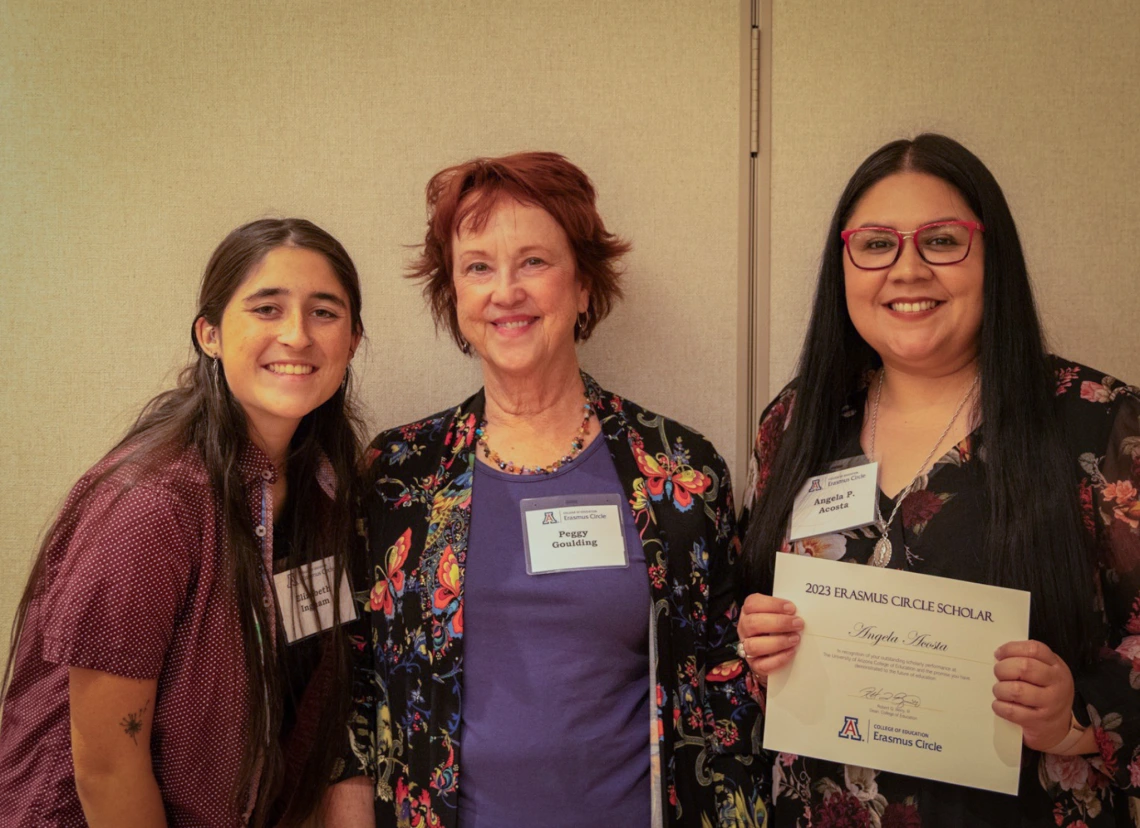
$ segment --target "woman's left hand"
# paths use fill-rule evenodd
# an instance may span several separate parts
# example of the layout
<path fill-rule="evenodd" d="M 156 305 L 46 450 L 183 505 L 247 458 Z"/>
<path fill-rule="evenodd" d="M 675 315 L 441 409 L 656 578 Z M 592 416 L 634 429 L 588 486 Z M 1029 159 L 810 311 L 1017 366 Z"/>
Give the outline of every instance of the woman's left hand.
<path fill-rule="evenodd" d="M 991 707 L 997 715 L 1022 727 L 1024 744 L 1033 750 L 1046 751 L 1058 744 L 1069 733 L 1075 690 L 1072 675 L 1066 663 L 1041 641 L 1030 640 L 1005 643 L 996 650 L 994 673 L 998 680 L 993 689 L 995 699 Z"/>

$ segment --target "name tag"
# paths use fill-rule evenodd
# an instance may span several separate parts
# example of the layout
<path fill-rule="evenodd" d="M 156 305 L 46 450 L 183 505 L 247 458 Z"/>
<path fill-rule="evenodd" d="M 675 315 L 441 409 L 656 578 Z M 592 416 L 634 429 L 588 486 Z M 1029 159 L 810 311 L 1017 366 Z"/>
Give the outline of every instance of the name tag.
<path fill-rule="evenodd" d="M 875 505 L 878 492 L 878 463 L 872 462 L 810 477 L 796 496 L 793 506 L 789 537 L 790 541 L 836 532 L 872 523 L 875 518 Z"/>
<path fill-rule="evenodd" d="M 330 556 L 312 564 L 275 574 L 273 581 L 287 642 L 292 643 L 332 627 L 334 618 L 332 581 L 334 570 L 334 558 Z M 356 620 L 357 615 L 347 572 L 343 572 L 339 588 L 339 612 L 341 622 Z"/>
<path fill-rule="evenodd" d="M 523 499 L 520 504 L 523 522 L 523 536 L 528 574 L 534 575 L 581 570 L 625 567 L 629 565 L 622 518 L 623 498 L 618 494 L 588 495 Z"/>

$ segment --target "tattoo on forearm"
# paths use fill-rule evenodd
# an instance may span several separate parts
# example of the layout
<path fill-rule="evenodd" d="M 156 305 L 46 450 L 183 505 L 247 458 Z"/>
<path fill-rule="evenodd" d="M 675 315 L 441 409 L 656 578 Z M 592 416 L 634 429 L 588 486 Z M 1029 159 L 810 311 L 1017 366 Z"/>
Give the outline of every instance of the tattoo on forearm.
<path fill-rule="evenodd" d="M 143 725 L 143 716 L 149 707 L 149 698 L 145 705 L 135 713 L 129 713 L 121 719 L 120 724 L 126 734 L 131 738 L 133 743 L 137 745 L 137 736 L 141 732 Z"/>

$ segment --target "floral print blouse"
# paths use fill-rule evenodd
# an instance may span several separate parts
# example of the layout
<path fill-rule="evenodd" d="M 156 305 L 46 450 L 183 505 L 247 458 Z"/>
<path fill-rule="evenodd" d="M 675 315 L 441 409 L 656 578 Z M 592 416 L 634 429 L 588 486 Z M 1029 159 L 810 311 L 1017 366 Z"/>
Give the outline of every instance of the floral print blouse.
<path fill-rule="evenodd" d="M 1081 756 L 1057 756 L 1024 749 L 1019 796 L 1015 797 L 784 753 L 774 755 L 769 814 L 773 826 L 906 828 L 970 825 L 1093 827 L 1140 823 L 1140 786 L 1140 454 L 1140 391 L 1084 366 L 1055 358 L 1060 415 L 1064 419 L 1074 465 L 1079 469 L 1079 498 L 1086 528 L 1095 537 L 1097 582 L 1101 596 L 1090 596 L 1104 616 L 1107 632 L 1094 666 L 1074 674 L 1077 717 L 1092 723 L 1100 753 Z M 977 466 L 985 462 L 979 432 L 974 432 L 940 458 L 904 501 L 890 534 L 896 553 L 891 565 L 917 572 L 974 581 L 984 580 L 984 561 L 970 550 L 981 549 L 988 510 Z M 755 445 L 746 510 L 763 490 L 795 396 L 789 386 L 771 403 L 762 418 Z M 796 542 L 786 551 L 866 564 L 879 534 L 871 526 Z M 858 455 L 865 388 L 844 411 L 839 459 Z M 880 493 L 882 514 L 888 515 L 894 503 Z"/>
<path fill-rule="evenodd" d="M 768 767 L 755 758 L 759 748 L 758 710 L 750 675 L 735 654 L 739 552 L 730 480 L 724 461 L 701 435 L 606 391 L 584 374 L 586 388 L 633 513 L 647 559 L 652 603 L 651 643 L 656 653 L 655 699 L 651 699 L 652 722 L 647 722 L 647 751 L 656 746 L 654 789 L 660 793 L 663 824 L 673 826 L 762 826 Z M 375 780 L 378 825 L 455 827 L 462 774 L 462 690 L 464 639 L 464 565 L 467 558 L 475 462 L 475 430 L 483 415 L 482 392 L 451 410 L 380 434 L 371 446 L 363 507 L 371 572 L 363 604 L 372 622 L 355 683 L 356 715 L 351 731 L 353 756 L 341 778 L 366 773 Z"/>

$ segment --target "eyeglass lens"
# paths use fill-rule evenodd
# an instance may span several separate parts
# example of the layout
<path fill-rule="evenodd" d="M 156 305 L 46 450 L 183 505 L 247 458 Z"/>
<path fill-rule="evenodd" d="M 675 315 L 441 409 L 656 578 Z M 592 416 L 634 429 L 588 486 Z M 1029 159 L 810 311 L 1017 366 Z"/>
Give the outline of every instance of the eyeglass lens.
<path fill-rule="evenodd" d="M 969 227 L 951 224 L 923 227 L 916 236 L 917 247 L 922 259 L 931 264 L 952 264 L 962 261 L 969 252 L 971 232 Z M 849 236 L 848 245 L 853 262 L 856 266 L 870 269 L 888 267 L 898 259 L 900 251 L 900 236 L 891 230 L 869 228 L 857 231 Z"/>

